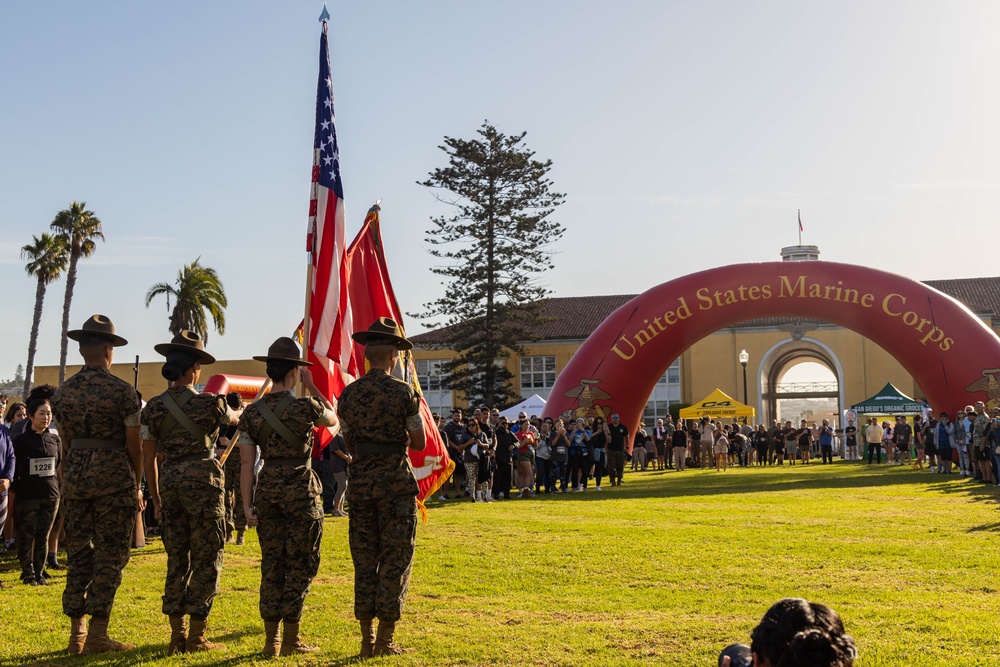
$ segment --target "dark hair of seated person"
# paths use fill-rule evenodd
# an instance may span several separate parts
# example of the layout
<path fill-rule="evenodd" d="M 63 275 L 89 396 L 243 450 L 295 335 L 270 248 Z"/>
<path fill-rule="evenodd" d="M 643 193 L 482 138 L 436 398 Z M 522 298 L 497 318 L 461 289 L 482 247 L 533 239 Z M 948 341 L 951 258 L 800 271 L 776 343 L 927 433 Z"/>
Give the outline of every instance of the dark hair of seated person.
<path fill-rule="evenodd" d="M 846 633 L 842 622 L 836 611 L 824 605 L 797 598 L 785 598 L 774 604 L 766 613 L 752 633 L 751 651 L 757 656 L 758 664 L 765 667 L 853 667 L 857 652 L 853 639 Z"/>

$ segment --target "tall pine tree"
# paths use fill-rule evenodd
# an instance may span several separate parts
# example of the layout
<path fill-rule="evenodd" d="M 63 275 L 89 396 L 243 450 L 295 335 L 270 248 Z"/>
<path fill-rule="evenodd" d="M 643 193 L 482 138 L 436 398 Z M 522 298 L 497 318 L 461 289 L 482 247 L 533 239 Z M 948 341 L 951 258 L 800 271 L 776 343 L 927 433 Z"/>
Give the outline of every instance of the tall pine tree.
<path fill-rule="evenodd" d="M 564 200 L 564 195 L 553 191 L 548 175 L 552 160 L 538 161 L 522 141 L 527 133 L 507 136 L 485 121 L 472 140 L 445 137 L 442 149 L 448 156 L 448 166 L 435 169 L 420 185 L 437 190 L 437 200 L 454 208 L 453 215 L 431 218 L 433 227 L 426 232 L 430 254 L 446 263 L 430 270 L 446 279 L 444 296 L 426 304 L 419 318 L 443 321 L 448 339 L 445 346 L 455 351 L 457 356 L 441 370 L 450 376 L 452 390 L 464 394 L 472 404 L 503 408 L 521 399 L 511 382 L 513 375 L 502 363 L 514 352 L 523 353 L 520 343 L 532 339 L 532 329 L 542 321 L 539 301 L 551 292 L 539 282 L 539 275 L 552 267 L 550 246 L 562 236 L 564 228 L 549 217 Z"/>

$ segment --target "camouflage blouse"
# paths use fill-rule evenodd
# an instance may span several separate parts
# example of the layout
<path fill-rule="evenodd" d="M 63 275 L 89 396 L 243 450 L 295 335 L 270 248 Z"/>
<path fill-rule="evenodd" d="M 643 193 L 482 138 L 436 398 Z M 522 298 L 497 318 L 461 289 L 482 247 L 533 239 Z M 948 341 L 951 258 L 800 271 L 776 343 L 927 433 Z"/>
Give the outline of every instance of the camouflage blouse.
<path fill-rule="evenodd" d="M 415 391 L 412 386 L 390 375 L 382 370 L 372 369 L 363 377 L 347 386 L 342 393 L 338 405 L 338 413 L 341 419 L 341 431 L 344 435 L 347 448 L 352 457 L 357 458 L 357 444 L 362 442 L 369 443 L 390 443 L 403 445 L 408 439 L 407 431 L 422 428 L 419 412 L 419 402 Z"/>
<path fill-rule="evenodd" d="M 65 450 L 63 497 L 71 499 L 87 499 L 136 488 L 136 480 L 125 444 L 126 428 L 139 428 L 140 401 L 133 387 L 104 368 L 86 366 L 59 387 L 50 400 L 54 418 L 57 422 Z M 72 440 L 81 438 L 121 441 L 122 449 L 85 449 L 72 447 Z"/>
<path fill-rule="evenodd" d="M 259 442 L 259 433 L 266 422 L 255 404 L 251 404 L 244 410 L 239 423 L 240 435 L 239 446 L 258 445 L 264 464 L 257 481 L 255 500 L 286 504 L 319 498 L 322 488 L 317 474 L 309 468 L 289 465 L 269 465 L 266 461 L 277 459 L 301 459 L 303 463 L 311 458 L 314 426 L 328 426 L 334 423 L 335 416 L 314 397 L 301 397 L 294 400 L 280 417 L 280 421 L 303 440 L 303 444 L 299 446 L 288 443 L 272 429 L 265 442 Z M 261 399 L 273 412 L 280 401 L 290 394 L 287 390 L 268 394 Z"/>
<path fill-rule="evenodd" d="M 164 458 L 159 481 L 163 487 L 181 488 L 185 487 L 207 485 L 218 488 L 224 488 L 224 475 L 217 459 L 210 458 L 213 447 L 206 447 L 205 442 L 197 439 L 181 424 L 174 420 L 166 434 L 160 432 L 165 417 L 170 414 L 161 395 L 148 401 L 141 414 L 141 436 L 144 441 L 157 441 Z M 213 445 L 218 438 L 220 425 L 229 424 L 234 416 L 223 396 L 208 394 L 195 394 L 182 408 L 195 424 L 203 430 Z M 193 390 L 188 387 L 172 387 L 166 391 L 180 406 L 186 395 Z"/>

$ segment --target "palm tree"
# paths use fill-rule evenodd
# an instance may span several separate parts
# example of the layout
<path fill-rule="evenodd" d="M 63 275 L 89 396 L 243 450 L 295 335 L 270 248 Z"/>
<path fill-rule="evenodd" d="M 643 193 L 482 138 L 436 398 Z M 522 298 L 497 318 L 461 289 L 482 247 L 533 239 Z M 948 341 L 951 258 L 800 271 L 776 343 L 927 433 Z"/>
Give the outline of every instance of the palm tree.
<path fill-rule="evenodd" d="M 215 270 L 201 265 L 199 256 L 193 263 L 184 266 L 178 273 L 177 279 L 173 285 L 166 283 L 158 283 L 152 286 L 147 293 L 145 303 L 148 308 L 153 299 L 160 295 L 166 295 L 169 311 L 171 296 L 175 302 L 169 318 L 169 331 L 174 335 L 185 329 L 196 332 L 207 342 L 208 326 L 205 311 L 212 317 L 215 329 L 220 335 L 225 333 L 225 309 L 228 305 L 223 286 Z"/>
<path fill-rule="evenodd" d="M 77 276 L 77 266 L 79 259 L 91 256 L 96 250 L 96 239 L 104 240 L 101 221 L 92 211 L 86 210 L 86 203 L 73 201 L 69 208 L 59 212 L 50 226 L 63 240 L 69 251 L 69 258 L 66 287 L 63 308 L 59 377 L 60 384 L 64 381 L 67 356 L 69 320 L 71 304 Z"/>
<path fill-rule="evenodd" d="M 23 396 L 27 397 L 31 387 L 34 361 L 37 347 L 37 340 L 44 299 L 48 285 L 59 277 L 66 267 L 68 260 L 68 249 L 62 236 L 44 233 L 39 237 L 33 235 L 33 242 L 21 248 L 21 258 L 27 260 L 25 268 L 26 272 L 37 279 L 35 306 L 29 342 L 27 365 L 24 378 Z"/>

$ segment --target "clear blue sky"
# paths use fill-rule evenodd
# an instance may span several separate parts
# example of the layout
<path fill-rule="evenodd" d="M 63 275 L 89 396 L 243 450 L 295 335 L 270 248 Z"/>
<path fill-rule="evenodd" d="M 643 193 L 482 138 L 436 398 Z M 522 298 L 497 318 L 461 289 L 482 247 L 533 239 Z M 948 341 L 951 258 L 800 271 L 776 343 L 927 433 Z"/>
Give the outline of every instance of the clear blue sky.
<path fill-rule="evenodd" d="M 864 262 L 921 279 L 997 275 L 1000 267 L 982 251 L 1000 213 L 1000 92 L 1000 2 L 608 2 L 553 0 L 493 2 L 339 2 L 330 4 L 333 72 L 350 236 L 358 229 L 369 204 L 381 197 L 387 254 L 401 305 L 410 313 L 442 292 L 423 242 L 429 216 L 446 212 L 417 182 L 442 161 L 442 136 L 470 137 L 485 118 L 509 134 L 526 130 L 528 146 L 555 164 L 551 177 L 568 199 L 556 216 L 567 227 L 546 282 L 559 295 L 636 293 L 682 274 L 730 263 L 776 259 L 779 247 L 796 242 L 795 209 L 802 208 L 804 242 L 819 244 L 824 259 Z M 209 349 L 221 359 L 260 354 L 275 336 L 289 334 L 301 317 L 321 2 L 281 2 L 8 2 L 0 22 L 0 64 L 5 90 L 0 108 L 0 276 L 4 290 L 0 377 L 10 377 L 26 355 L 35 284 L 24 272 L 18 249 L 73 200 L 83 200 L 102 218 L 107 240 L 81 268 L 71 323 L 77 327 L 91 312 L 105 312 L 132 343 L 121 354 L 154 360 L 152 345 L 168 337 L 166 302 L 143 307 L 144 291 L 197 257 L 221 274 L 230 298 L 227 335 L 210 335 Z M 56 364 L 63 281 L 51 288 L 43 317 L 38 364 Z"/>

